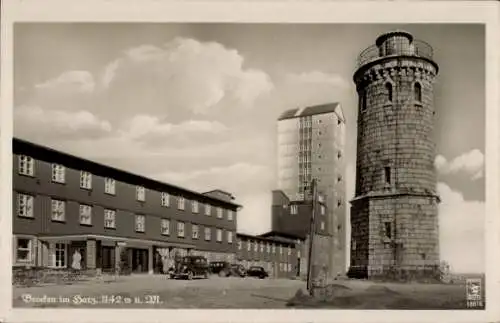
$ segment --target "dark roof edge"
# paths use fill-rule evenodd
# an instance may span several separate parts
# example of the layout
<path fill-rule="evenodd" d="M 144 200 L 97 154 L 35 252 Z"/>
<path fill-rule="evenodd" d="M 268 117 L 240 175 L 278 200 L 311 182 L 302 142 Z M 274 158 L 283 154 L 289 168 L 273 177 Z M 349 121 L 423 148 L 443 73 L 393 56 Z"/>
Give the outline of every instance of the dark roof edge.
<path fill-rule="evenodd" d="M 272 237 L 269 237 L 265 236 L 266 234 L 255 235 L 243 233 L 237 233 L 236 235 L 240 237 L 244 237 L 252 239 L 256 239 L 266 241 L 276 242 L 289 243 L 295 243 L 296 238 L 297 239 L 301 239 L 299 237 L 293 238 L 286 238 L 284 234 L 282 239 L 276 239 Z M 275 234 L 278 235 L 280 234 Z"/>
<path fill-rule="evenodd" d="M 191 190 L 172 184 L 167 183 L 144 176 L 120 169 L 112 166 L 106 165 L 84 158 L 65 152 L 58 150 L 39 144 L 15 137 L 14 136 L 12 141 L 13 145 L 13 150 L 16 143 L 22 144 L 30 146 L 47 151 L 48 153 L 64 155 L 65 156 L 83 161 L 101 168 L 110 170 L 121 173 L 125 175 L 136 177 L 146 181 L 152 182 L 157 185 L 170 187 L 188 193 L 197 195 L 202 196 L 208 199 L 232 205 L 238 207 L 243 207 L 243 206 L 226 200 L 215 198 L 215 197 Z"/>

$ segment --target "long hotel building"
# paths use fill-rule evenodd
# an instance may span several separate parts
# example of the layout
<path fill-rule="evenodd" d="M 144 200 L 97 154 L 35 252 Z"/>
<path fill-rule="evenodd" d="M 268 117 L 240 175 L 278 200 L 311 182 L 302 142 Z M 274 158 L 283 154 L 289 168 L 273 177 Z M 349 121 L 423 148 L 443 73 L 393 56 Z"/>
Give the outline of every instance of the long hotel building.
<path fill-rule="evenodd" d="M 131 271 L 153 273 L 161 258 L 174 254 L 184 255 L 188 253 L 205 255 L 209 261 L 220 260 L 235 261 L 237 213 L 241 206 L 234 202 L 234 197 L 229 193 L 218 190 L 205 193 L 199 193 L 107 166 L 19 139 L 13 139 L 13 266 L 30 266 L 54 268 L 71 268 L 72 255 L 77 249 L 81 255 L 83 268 L 98 271 L 111 271 L 115 269 L 119 260 L 126 254 Z"/>
<path fill-rule="evenodd" d="M 294 109 L 286 111 L 279 117 L 277 126 L 278 130 L 278 188 L 292 201 L 307 201 L 311 195 L 311 185 L 312 179 L 316 179 L 319 194 L 324 197 L 328 214 L 325 221 L 325 229 L 317 246 L 329 255 L 329 277 L 346 273 L 346 221 L 345 182 L 344 178 L 345 166 L 344 158 L 345 134 L 345 119 L 340 103 L 334 103 L 321 105 Z M 276 220 L 272 230 L 289 234 L 290 229 L 285 229 L 285 225 L 279 225 Z M 306 227 L 308 223 L 304 222 L 296 225 Z M 290 218 L 290 222 L 297 223 L 297 221 Z M 288 222 L 281 218 L 281 223 Z"/>

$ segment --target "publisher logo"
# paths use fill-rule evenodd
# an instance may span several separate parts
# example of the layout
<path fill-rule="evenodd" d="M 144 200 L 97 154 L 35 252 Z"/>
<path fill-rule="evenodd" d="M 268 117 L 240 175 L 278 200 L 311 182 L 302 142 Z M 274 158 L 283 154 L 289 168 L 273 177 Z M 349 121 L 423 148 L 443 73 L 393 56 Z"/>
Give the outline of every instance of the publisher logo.
<path fill-rule="evenodd" d="M 466 295 L 467 307 L 470 308 L 479 308 L 483 307 L 482 292 L 482 283 L 481 279 L 467 279 L 466 282 Z"/>

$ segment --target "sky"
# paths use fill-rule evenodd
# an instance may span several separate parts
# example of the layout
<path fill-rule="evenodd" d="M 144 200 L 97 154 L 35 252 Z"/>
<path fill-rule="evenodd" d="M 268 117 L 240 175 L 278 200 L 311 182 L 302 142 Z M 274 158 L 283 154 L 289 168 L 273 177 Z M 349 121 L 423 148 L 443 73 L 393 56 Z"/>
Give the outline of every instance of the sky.
<path fill-rule="evenodd" d="M 21 138 L 129 171 L 202 192 L 217 188 L 232 192 L 243 207 L 238 216 L 238 232 L 253 234 L 263 233 L 270 229 L 271 190 L 276 189 L 276 118 L 285 110 L 310 105 L 341 102 L 346 119 L 346 199 L 351 200 L 354 194 L 356 139 L 357 97 L 352 79 L 357 55 L 384 32 L 401 28 L 434 46 L 434 59 L 440 68 L 435 88 L 436 123 L 434 137 L 437 147 L 438 192 L 442 200 L 439 208 L 441 257 L 449 263 L 454 271 L 467 272 L 484 271 L 484 242 L 485 192 L 484 169 L 485 133 L 467 129 L 485 129 L 485 52 L 484 27 L 479 25 L 429 24 L 400 25 L 334 24 L 202 24 L 97 23 L 25 24 L 16 23 L 14 30 L 14 135 Z"/>

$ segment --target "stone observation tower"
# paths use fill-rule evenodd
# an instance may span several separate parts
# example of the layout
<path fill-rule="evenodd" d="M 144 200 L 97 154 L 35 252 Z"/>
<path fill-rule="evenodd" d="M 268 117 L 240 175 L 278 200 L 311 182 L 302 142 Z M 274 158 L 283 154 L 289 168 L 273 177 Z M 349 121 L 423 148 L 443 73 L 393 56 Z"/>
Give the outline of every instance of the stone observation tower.
<path fill-rule="evenodd" d="M 359 98 L 357 145 L 356 184 L 355 197 L 351 202 L 351 262 L 349 277 L 376 279 L 439 279 L 439 264 L 438 197 L 436 193 L 435 144 L 432 137 L 435 112 L 433 102 L 433 84 L 439 68 L 433 60 L 432 49 L 428 44 L 414 39 L 412 35 L 403 31 L 394 31 L 379 36 L 374 44 L 359 55 L 357 69 L 353 76 Z"/>

